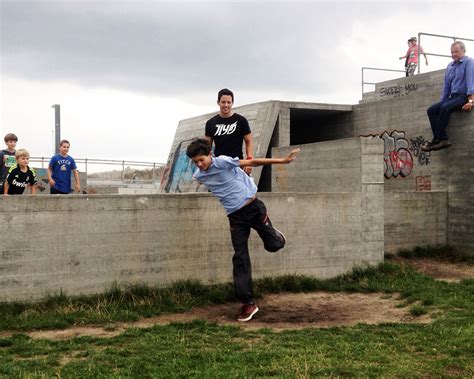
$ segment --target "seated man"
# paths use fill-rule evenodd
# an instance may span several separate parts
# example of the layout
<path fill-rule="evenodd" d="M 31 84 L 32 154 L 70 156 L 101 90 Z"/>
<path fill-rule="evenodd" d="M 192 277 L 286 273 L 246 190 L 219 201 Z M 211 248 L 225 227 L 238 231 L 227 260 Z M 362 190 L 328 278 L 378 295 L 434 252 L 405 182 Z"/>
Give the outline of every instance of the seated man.
<path fill-rule="evenodd" d="M 453 60 L 447 67 L 444 80 L 444 85 L 440 102 L 434 104 L 428 108 L 427 112 L 433 134 L 433 140 L 420 148 L 425 151 L 439 150 L 450 146 L 446 130 L 451 113 L 457 110 L 471 111 L 473 107 L 474 95 L 474 60 L 465 55 L 465 47 L 464 43 L 460 41 L 456 41 L 451 46 L 451 55 Z"/>

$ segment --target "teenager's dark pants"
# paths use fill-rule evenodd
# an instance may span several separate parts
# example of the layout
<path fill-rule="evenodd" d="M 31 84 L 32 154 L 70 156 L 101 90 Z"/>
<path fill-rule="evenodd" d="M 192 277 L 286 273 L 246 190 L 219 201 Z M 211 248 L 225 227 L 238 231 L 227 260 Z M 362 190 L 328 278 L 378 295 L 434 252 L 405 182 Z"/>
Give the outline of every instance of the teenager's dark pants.
<path fill-rule="evenodd" d="M 268 216 L 266 207 L 262 201 L 255 199 L 254 201 L 228 216 L 230 225 L 232 243 L 235 253 L 233 257 L 233 274 L 235 290 L 238 297 L 244 304 L 249 304 L 253 303 L 253 293 L 252 286 L 251 265 L 248 247 L 248 241 L 250 234 L 251 228 L 255 229 L 264 243 L 264 248 L 268 251 L 275 252 L 284 247 L 285 243 L 281 237 L 279 232 L 274 229 Z"/>
<path fill-rule="evenodd" d="M 436 103 L 429 107 L 427 111 L 433 134 L 433 138 L 432 142 L 437 143 L 448 138 L 446 131 L 451 113 L 462 108 L 462 107 L 467 101 L 467 96 L 464 94 L 453 94 L 449 99 Z"/>

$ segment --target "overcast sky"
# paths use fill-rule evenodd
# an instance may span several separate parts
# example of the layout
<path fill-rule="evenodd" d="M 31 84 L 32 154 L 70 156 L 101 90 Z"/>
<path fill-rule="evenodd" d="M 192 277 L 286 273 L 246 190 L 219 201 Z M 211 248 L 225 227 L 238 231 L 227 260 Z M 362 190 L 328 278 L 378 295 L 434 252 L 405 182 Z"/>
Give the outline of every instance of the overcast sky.
<path fill-rule="evenodd" d="M 50 156 L 53 152 L 54 104 L 61 104 L 62 137 L 71 140 L 71 156 L 81 158 L 99 158 L 165 162 L 179 120 L 217 111 L 216 92 L 226 86 L 235 92 L 235 106 L 267 100 L 278 100 L 354 104 L 361 98 L 361 66 L 403 69 L 403 62 L 397 58 L 406 53 L 408 38 L 420 32 L 469 38 L 473 39 L 474 9 L 472 1 L 454 2 L 413 1 L 387 2 L 322 2 L 244 1 L 238 2 L 94 0 L 48 1 L 1 0 L 1 81 L 0 104 L 2 135 L 12 131 L 19 136 L 18 147 L 27 148 L 33 156 Z M 423 37 L 424 50 L 439 54 L 449 54 L 450 40 Z M 429 66 L 422 65 L 422 71 L 444 68 L 450 61 L 446 58 L 429 57 Z M 393 77 L 374 74 L 367 81 L 376 81 Z M 474 56 L 474 43 L 467 43 L 467 55 Z"/>

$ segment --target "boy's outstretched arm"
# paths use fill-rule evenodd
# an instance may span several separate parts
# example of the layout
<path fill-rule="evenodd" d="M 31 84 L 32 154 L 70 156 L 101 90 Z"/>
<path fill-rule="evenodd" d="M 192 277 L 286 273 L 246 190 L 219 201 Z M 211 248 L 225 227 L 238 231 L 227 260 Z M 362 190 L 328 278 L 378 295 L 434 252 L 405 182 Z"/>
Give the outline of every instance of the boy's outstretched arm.
<path fill-rule="evenodd" d="M 295 160 L 297 155 L 301 150 L 298 148 L 291 151 L 289 155 L 283 158 L 264 158 L 244 159 L 239 161 L 240 167 L 246 167 L 251 166 L 253 167 L 265 165 L 280 164 L 287 164 Z"/>

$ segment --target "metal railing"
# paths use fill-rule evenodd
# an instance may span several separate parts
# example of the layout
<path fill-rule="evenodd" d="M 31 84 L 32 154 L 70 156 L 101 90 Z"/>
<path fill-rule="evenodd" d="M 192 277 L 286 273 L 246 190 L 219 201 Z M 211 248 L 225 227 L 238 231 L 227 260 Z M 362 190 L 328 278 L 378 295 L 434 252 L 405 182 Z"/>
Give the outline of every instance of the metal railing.
<path fill-rule="evenodd" d="M 90 165 L 119 166 L 121 167 L 121 177 L 120 181 L 123 183 L 130 182 L 130 179 L 126 179 L 126 173 L 130 167 L 139 168 L 152 169 L 152 178 L 149 180 L 138 180 L 141 182 L 147 182 L 156 183 L 158 178 L 158 182 L 161 181 L 161 177 L 156 176 L 159 170 L 163 171 L 165 164 L 161 163 L 137 161 L 115 160 L 87 158 L 74 158 L 76 165 L 84 165 L 85 169 L 84 171 L 87 175 L 89 174 L 88 170 Z M 30 162 L 35 163 L 41 163 L 41 168 L 45 169 L 48 165 L 51 158 L 49 157 L 30 157 Z"/>
<path fill-rule="evenodd" d="M 364 79 L 364 70 L 371 70 L 382 71 L 397 72 L 401 72 L 405 73 L 405 71 L 403 70 L 388 69 L 369 67 L 362 67 L 361 72 L 362 70 L 362 97 L 364 94 L 364 85 L 376 85 L 376 83 L 369 82 L 365 82 Z"/>
<path fill-rule="evenodd" d="M 465 38 L 459 37 L 434 34 L 429 33 L 419 32 L 418 35 L 418 42 L 420 47 L 421 45 L 421 37 L 422 35 L 435 37 L 452 39 L 453 41 L 454 42 L 458 40 L 465 41 L 474 41 L 474 39 Z M 420 49 L 418 49 L 418 54 L 417 52 L 418 58 L 418 62 L 420 62 L 420 55 L 423 54 L 431 56 L 446 57 L 451 58 L 451 55 L 448 55 L 431 53 L 423 52 L 425 53 L 420 53 Z M 418 75 L 421 71 L 421 64 L 418 64 Z"/>

